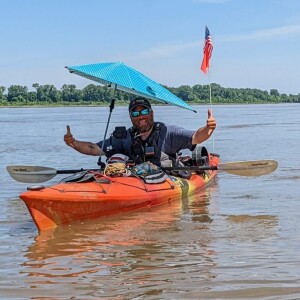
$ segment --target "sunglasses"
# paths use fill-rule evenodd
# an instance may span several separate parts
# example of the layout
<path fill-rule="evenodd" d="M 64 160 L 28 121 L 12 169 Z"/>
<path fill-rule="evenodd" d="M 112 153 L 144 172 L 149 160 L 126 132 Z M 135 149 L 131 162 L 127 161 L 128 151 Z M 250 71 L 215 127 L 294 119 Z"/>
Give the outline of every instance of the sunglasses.
<path fill-rule="evenodd" d="M 131 116 L 134 117 L 138 117 L 140 115 L 148 115 L 151 111 L 151 109 L 146 108 L 140 111 L 131 111 Z"/>

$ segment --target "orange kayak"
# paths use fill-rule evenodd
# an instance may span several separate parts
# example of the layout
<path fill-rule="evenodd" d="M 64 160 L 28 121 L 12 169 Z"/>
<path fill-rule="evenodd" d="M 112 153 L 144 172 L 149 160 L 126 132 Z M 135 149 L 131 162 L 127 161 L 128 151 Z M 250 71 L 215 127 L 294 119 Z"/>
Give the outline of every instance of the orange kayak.
<path fill-rule="evenodd" d="M 67 182 L 47 187 L 42 187 L 35 189 L 30 189 L 19 196 L 25 203 L 35 223 L 39 230 L 43 230 L 55 227 L 59 225 L 69 223 L 80 220 L 96 218 L 128 211 L 145 207 L 149 207 L 158 205 L 183 198 L 196 192 L 208 186 L 213 180 L 217 172 L 216 170 L 210 170 L 200 173 L 193 173 L 190 179 L 185 179 L 169 175 L 163 183 L 147 184 L 142 179 L 135 177 L 111 177 L 104 175 L 99 172 L 93 173 L 97 181 L 87 182 Z M 210 154 L 209 163 L 210 167 L 219 165 L 219 156 L 214 154 Z"/>

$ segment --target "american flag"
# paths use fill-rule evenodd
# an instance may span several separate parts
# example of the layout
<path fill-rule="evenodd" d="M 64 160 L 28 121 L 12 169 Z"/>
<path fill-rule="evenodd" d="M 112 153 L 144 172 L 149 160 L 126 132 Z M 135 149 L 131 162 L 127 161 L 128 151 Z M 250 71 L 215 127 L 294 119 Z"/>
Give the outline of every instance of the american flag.
<path fill-rule="evenodd" d="M 204 54 L 201 66 L 201 70 L 206 74 L 207 73 L 207 69 L 209 69 L 209 64 L 212 53 L 213 47 L 212 38 L 211 38 L 209 30 L 207 26 L 206 25 L 205 32 L 205 40 L 204 49 L 203 47 Z"/>

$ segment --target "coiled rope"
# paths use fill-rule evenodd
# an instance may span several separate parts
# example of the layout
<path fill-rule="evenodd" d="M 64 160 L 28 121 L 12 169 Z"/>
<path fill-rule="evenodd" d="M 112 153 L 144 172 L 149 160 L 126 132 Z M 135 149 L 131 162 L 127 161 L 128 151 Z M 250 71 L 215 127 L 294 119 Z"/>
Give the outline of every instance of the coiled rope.
<path fill-rule="evenodd" d="M 130 176 L 131 173 L 127 168 L 125 163 L 111 163 L 106 166 L 104 170 L 104 174 L 107 176 L 117 177 L 117 176 L 121 177 L 122 176 Z"/>

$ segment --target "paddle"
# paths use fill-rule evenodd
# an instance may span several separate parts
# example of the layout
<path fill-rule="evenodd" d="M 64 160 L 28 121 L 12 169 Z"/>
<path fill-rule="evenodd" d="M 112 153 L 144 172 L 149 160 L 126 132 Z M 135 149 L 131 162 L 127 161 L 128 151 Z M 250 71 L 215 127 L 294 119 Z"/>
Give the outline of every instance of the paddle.
<path fill-rule="evenodd" d="M 253 161 L 244 161 L 224 163 L 217 166 L 190 166 L 176 167 L 172 167 L 162 168 L 165 170 L 184 170 L 197 171 L 214 170 L 218 170 L 226 172 L 234 175 L 243 176 L 260 176 L 268 174 L 274 172 L 278 166 L 278 162 L 274 160 L 257 160 Z"/>
<path fill-rule="evenodd" d="M 163 168 L 163 170 L 186 170 L 197 171 L 214 170 L 218 170 L 226 172 L 234 175 L 243 176 L 258 176 L 265 175 L 271 173 L 276 170 L 278 165 L 277 161 L 273 160 L 257 160 L 255 161 L 245 161 L 225 163 L 221 164 L 217 166 L 195 166 L 173 167 Z M 41 183 L 49 180 L 53 178 L 59 174 L 70 174 L 87 171 L 95 171 L 100 169 L 86 169 L 64 170 L 57 170 L 53 168 L 37 166 L 23 166 L 18 165 L 14 166 L 7 166 L 7 170 L 11 177 L 17 181 L 25 183 Z"/>
<path fill-rule="evenodd" d="M 86 170 L 82 169 L 68 170 L 57 170 L 53 168 L 37 166 L 29 166 L 16 165 L 12 166 L 7 166 L 7 170 L 11 177 L 17 181 L 25 183 L 40 183 L 51 180 L 53 178 L 57 175 L 60 174 L 72 174 L 80 172 L 89 171 L 87 170 L 93 171 L 100 170 L 98 169 L 90 169 Z"/>

